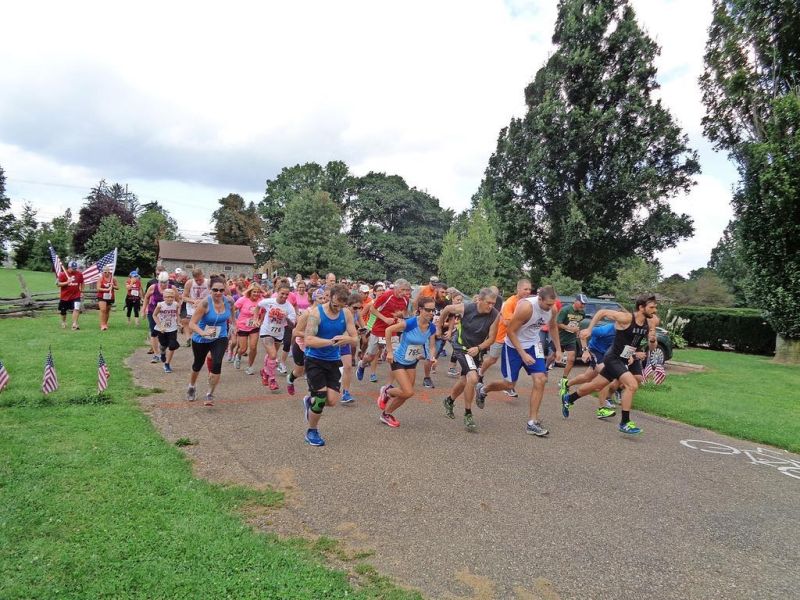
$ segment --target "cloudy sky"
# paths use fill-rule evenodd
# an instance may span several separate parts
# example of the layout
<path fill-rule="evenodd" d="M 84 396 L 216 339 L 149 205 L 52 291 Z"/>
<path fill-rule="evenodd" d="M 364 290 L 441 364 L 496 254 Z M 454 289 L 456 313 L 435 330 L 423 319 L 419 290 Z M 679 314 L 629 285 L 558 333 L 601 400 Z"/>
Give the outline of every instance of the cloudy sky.
<path fill-rule="evenodd" d="M 14 3 L 4 8 L 0 77 L 0 155 L 15 213 L 26 200 L 39 210 L 39 219 L 48 220 L 70 207 L 76 213 L 88 191 L 100 178 L 129 185 L 142 201 L 158 200 L 171 211 L 184 235 L 191 238 L 210 230 L 210 217 L 219 199 L 232 191 L 258 203 L 266 182 L 284 167 L 309 161 L 344 160 L 358 176 L 372 170 L 400 174 L 407 182 L 438 197 L 443 205 L 462 211 L 478 186 L 500 129 L 525 111 L 523 89 L 548 56 L 557 0 L 407 0 L 401 3 L 372 0 L 312 1 L 301 2 L 35 2 Z M 697 87 L 712 0 L 632 0 L 644 27 L 663 49 L 658 61 L 661 96 L 700 153 L 702 172 L 690 196 L 674 199 L 673 208 L 695 217 L 696 237 L 661 255 L 665 275 L 704 266 L 731 214 L 729 201 L 736 173 L 725 156 L 714 152 L 702 136 L 700 121 L 703 111 Z"/>

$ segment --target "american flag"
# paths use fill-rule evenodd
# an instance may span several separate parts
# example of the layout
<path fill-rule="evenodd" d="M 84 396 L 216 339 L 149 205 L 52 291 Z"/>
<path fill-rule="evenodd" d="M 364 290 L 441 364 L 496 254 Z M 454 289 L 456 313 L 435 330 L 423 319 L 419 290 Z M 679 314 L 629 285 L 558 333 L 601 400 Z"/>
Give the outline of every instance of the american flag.
<path fill-rule="evenodd" d="M 49 250 L 53 266 L 54 271 L 57 275 L 63 270 L 63 266 L 58 255 L 52 245 L 49 245 Z"/>
<path fill-rule="evenodd" d="M 103 392 L 107 388 L 109 376 L 110 376 L 108 368 L 101 351 L 100 350 L 98 361 L 98 391 Z"/>
<path fill-rule="evenodd" d="M 102 271 L 104 267 L 110 265 L 113 274 L 116 268 L 117 256 L 117 249 L 115 249 L 104 256 L 93 265 L 86 269 L 83 273 L 84 284 L 88 285 L 97 282 L 100 278 Z"/>
<path fill-rule="evenodd" d="M 6 387 L 9 382 L 10 378 L 5 366 L 1 360 L 0 363 L 0 392 Z"/>
<path fill-rule="evenodd" d="M 48 354 L 45 365 L 42 387 L 42 391 L 45 395 L 58 389 L 58 381 L 51 350 L 48 350 Z"/>

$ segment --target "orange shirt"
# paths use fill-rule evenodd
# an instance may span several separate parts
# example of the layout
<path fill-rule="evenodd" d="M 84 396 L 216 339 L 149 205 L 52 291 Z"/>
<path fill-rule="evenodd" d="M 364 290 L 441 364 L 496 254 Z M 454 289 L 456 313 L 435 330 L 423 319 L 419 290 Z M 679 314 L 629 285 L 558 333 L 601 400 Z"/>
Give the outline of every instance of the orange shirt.
<path fill-rule="evenodd" d="M 373 302 L 373 300 L 370 296 L 366 296 L 368 297 L 362 299 L 362 306 L 361 317 L 363 322 L 365 322 L 369 319 L 370 313 L 370 306 Z"/>
<path fill-rule="evenodd" d="M 417 296 L 418 298 L 425 297 L 435 298 L 436 294 L 435 293 L 436 288 L 432 285 L 429 284 L 420 288 Z"/>
<path fill-rule="evenodd" d="M 503 303 L 501 311 L 501 318 L 498 327 L 495 343 L 504 343 L 507 333 L 507 325 L 505 321 L 510 321 L 513 315 L 519 301 L 519 297 L 515 294 L 511 296 Z"/>

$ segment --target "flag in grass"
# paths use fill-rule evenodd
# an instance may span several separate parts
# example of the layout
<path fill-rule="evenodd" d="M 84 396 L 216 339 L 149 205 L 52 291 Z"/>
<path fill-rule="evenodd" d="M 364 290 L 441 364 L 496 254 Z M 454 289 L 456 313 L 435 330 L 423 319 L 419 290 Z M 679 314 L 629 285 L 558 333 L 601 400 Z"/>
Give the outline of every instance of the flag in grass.
<path fill-rule="evenodd" d="M 9 384 L 10 378 L 6 368 L 2 361 L 0 359 L 0 392 Z"/>
<path fill-rule="evenodd" d="M 45 366 L 42 387 L 42 391 L 45 395 L 58 389 L 58 381 L 51 350 L 49 348 Z"/>
<path fill-rule="evenodd" d="M 110 374 L 106 363 L 102 354 L 101 349 L 99 353 L 98 364 L 98 391 L 102 392 L 106 389 L 108 385 L 108 381 Z"/>

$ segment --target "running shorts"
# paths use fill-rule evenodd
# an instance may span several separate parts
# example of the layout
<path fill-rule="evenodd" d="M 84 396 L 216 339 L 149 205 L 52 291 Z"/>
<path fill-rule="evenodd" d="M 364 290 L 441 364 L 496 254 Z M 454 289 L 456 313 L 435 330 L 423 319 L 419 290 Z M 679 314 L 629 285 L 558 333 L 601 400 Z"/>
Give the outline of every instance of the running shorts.
<path fill-rule="evenodd" d="M 339 392 L 340 388 L 341 375 L 340 368 L 342 364 L 341 360 L 333 361 L 326 361 L 307 356 L 305 359 L 305 372 L 308 384 L 309 390 L 312 396 L 321 393 L 327 388 Z"/>
<path fill-rule="evenodd" d="M 530 347 L 525 350 L 529 355 L 535 358 L 534 363 L 530 365 L 526 365 L 515 348 L 505 345 L 501 359 L 501 372 L 504 379 L 509 382 L 516 383 L 518 379 L 520 369 L 525 369 L 527 374 L 532 375 L 539 373 L 547 374 L 546 358 L 536 358 L 535 346 Z"/>

